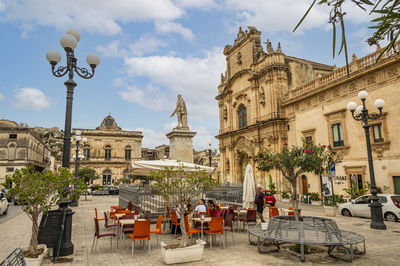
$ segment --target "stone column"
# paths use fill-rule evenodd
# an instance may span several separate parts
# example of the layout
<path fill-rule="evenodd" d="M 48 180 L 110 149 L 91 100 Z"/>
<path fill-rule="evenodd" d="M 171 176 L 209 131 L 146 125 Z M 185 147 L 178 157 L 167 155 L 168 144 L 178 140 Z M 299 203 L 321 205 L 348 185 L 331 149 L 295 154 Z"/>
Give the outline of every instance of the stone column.
<path fill-rule="evenodd" d="M 192 139 L 196 134 L 196 132 L 193 132 L 188 129 L 180 128 L 175 128 L 170 132 L 166 134 L 170 141 L 170 151 L 169 158 L 171 159 L 189 163 L 193 163 L 193 148 Z"/>

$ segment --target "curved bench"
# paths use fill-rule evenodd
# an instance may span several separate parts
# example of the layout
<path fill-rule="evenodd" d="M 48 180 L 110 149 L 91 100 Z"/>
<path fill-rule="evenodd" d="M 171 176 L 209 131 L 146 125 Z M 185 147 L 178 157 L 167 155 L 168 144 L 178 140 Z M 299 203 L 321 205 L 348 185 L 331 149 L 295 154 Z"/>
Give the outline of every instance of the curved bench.
<path fill-rule="evenodd" d="M 353 260 L 353 245 L 362 242 L 364 245 L 364 249 L 363 253 L 365 254 L 365 241 L 364 237 L 356 233 L 339 229 L 335 221 L 328 218 L 305 216 L 300 216 L 298 221 L 296 221 L 294 216 L 277 216 L 270 219 L 267 230 L 263 231 L 260 225 L 252 226 L 248 228 L 249 242 L 252 243 L 251 236 L 254 236 L 258 238 L 258 249 L 260 253 L 264 253 L 261 248 L 265 244 L 268 242 L 277 247 L 278 251 L 281 243 L 291 243 L 300 244 L 301 248 L 301 260 L 305 261 L 304 250 L 304 245 L 309 244 L 328 246 L 328 254 L 330 255 L 333 250 L 338 247 L 343 247 L 349 258 L 349 262 Z"/>

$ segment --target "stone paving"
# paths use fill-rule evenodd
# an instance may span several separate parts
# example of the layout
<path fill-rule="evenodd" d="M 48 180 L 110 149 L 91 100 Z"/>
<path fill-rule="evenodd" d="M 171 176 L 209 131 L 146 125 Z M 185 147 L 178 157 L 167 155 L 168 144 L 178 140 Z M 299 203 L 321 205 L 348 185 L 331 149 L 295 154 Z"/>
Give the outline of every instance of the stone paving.
<path fill-rule="evenodd" d="M 115 240 L 111 251 L 109 239 L 99 239 L 98 248 L 92 255 L 90 251 L 93 239 L 94 227 L 93 219 L 94 215 L 94 208 L 97 207 L 100 214 L 110 206 L 118 203 L 118 196 L 99 196 L 87 201 L 80 200 L 80 206 L 74 209 L 72 240 L 75 246 L 75 250 L 72 262 L 61 264 L 66 265 L 163 265 L 160 249 L 153 238 L 151 242 L 151 254 L 144 252 L 140 245 L 136 245 L 135 253 L 132 258 L 129 240 L 124 240 L 122 245 L 116 248 Z M 273 252 L 266 254 L 259 254 L 256 246 L 248 244 L 247 233 L 235 233 L 235 243 L 234 245 L 229 231 L 226 249 L 219 247 L 218 238 L 212 250 L 206 244 L 202 261 L 189 264 L 192 265 L 308 265 L 312 264 L 339 265 L 349 265 L 345 261 L 328 256 L 326 252 L 311 254 L 306 255 L 306 262 L 300 264 L 299 255 L 282 249 L 278 252 Z M 384 231 L 377 231 L 369 228 L 370 219 L 338 216 L 334 218 L 341 229 L 357 232 L 366 237 L 366 247 L 367 253 L 363 255 L 356 255 L 352 264 L 359 265 L 363 264 L 374 265 L 398 265 L 400 258 L 399 249 L 400 223 L 386 223 L 388 229 Z M 0 225 L 0 260 L 4 259 L 15 247 L 28 245 L 30 236 L 31 222 L 25 214 L 21 214 Z M 306 206 L 302 205 L 302 214 L 306 215 L 323 216 L 323 209 L 319 206 Z M 171 241 L 173 238 L 169 235 L 162 235 L 163 240 Z M 54 265 L 49 259 L 45 259 L 42 265 Z M 278 205 L 286 207 L 285 202 Z M 342 253 L 334 253 L 340 256 Z"/>

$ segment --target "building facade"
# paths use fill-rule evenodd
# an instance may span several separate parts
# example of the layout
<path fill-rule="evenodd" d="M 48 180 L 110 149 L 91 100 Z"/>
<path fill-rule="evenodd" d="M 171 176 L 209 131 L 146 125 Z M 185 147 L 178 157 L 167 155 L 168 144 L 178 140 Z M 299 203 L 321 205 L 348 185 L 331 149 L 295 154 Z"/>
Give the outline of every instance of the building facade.
<path fill-rule="evenodd" d="M 117 179 L 129 176 L 132 161 L 141 159 L 142 155 L 142 140 L 143 136 L 141 132 L 137 131 L 127 131 L 120 128 L 113 117 L 107 116 L 102 122 L 100 126 L 95 129 L 72 129 L 72 137 L 75 138 L 77 130 L 81 130 L 81 138 L 87 138 L 87 141 L 83 148 L 79 148 L 84 157 L 80 162 L 80 167 L 89 167 L 95 169 L 100 178 L 94 181 L 93 184 L 104 185 L 113 185 Z M 71 148 L 71 172 L 74 172 L 75 164 L 75 159 L 73 158 L 75 154 L 75 148 Z"/>
<path fill-rule="evenodd" d="M 19 124 L 13 121 L 7 120 L 0 120 L 0 183 L 4 183 L 6 175 L 12 175 L 15 169 L 19 169 L 24 168 L 31 164 L 33 165 L 36 171 L 53 170 L 51 166 L 52 159 L 50 154 L 50 150 L 35 131 L 23 124 Z"/>
<path fill-rule="evenodd" d="M 399 174 L 400 144 L 395 138 L 399 128 L 396 124 L 399 120 L 396 116 L 400 107 L 393 102 L 400 94 L 397 88 L 400 84 L 399 75 L 399 43 L 394 51 L 389 51 L 376 63 L 379 51 L 360 59 L 355 56 L 349 67 L 350 71 L 348 76 L 346 67 L 338 68 L 307 60 L 285 55 L 279 43 L 275 50 L 268 39 L 265 52 L 261 44 L 260 33 L 254 26 L 245 31 L 240 29 L 234 44 L 226 46 L 224 50 L 227 66 L 226 74 L 221 74 L 221 83 L 218 87 L 218 100 L 220 124 L 219 138 L 221 155 L 220 159 L 222 180 L 237 184 L 243 182 L 245 166 L 249 163 L 253 166 L 256 183 L 266 187 L 268 175 L 272 176 L 280 191 L 290 191 L 290 186 L 282 177 L 279 172 L 274 170 L 266 173 L 257 170 L 255 158 L 260 146 L 275 151 L 280 150 L 284 141 L 291 145 L 301 145 L 303 139 L 323 144 L 330 144 L 342 157 L 342 163 L 336 166 L 336 176 L 333 186 L 336 194 L 344 194 L 343 189 L 352 185 L 351 179 L 359 187 L 365 186 L 365 182 L 369 181 L 365 139 L 362 126 L 352 118 L 350 112 L 345 109 L 348 102 L 355 101 L 360 90 L 366 90 L 370 95 L 366 105 L 372 111 L 377 111 L 372 102 L 379 97 L 387 102 L 382 119 L 372 122 L 375 131 L 371 131 L 373 151 L 377 184 L 386 193 L 396 192 L 395 185 L 400 186 Z M 298 185 L 300 194 L 308 192 L 317 192 L 321 194 L 321 178 L 306 174 L 300 179 Z"/>

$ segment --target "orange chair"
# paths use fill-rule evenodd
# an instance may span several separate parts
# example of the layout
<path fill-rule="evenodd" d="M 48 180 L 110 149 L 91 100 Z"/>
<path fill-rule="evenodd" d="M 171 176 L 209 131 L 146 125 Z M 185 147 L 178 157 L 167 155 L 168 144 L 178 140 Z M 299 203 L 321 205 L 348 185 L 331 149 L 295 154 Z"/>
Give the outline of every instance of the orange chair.
<path fill-rule="evenodd" d="M 179 225 L 180 227 L 180 222 L 178 222 L 176 213 L 174 210 L 172 213 L 171 225 L 171 229 L 170 234 L 172 233 L 172 226 L 175 225 L 175 236 L 176 238 L 177 228 Z"/>
<path fill-rule="evenodd" d="M 188 220 L 188 219 L 185 215 L 184 219 L 185 225 L 185 229 L 188 236 L 191 236 L 192 234 L 201 233 L 201 230 L 193 228 L 190 228 Z"/>
<path fill-rule="evenodd" d="M 150 220 L 141 221 L 137 220 L 139 221 L 135 221 L 134 227 L 133 234 L 129 235 L 128 238 L 129 236 L 132 240 L 132 255 L 133 257 L 134 250 L 135 240 L 142 240 L 147 239 L 148 241 L 148 251 L 150 254 Z"/>
<path fill-rule="evenodd" d="M 104 216 L 103 218 L 98 218 L 98 215 L 97 208 L 95 208 L 95 218 L 99 221 L 105 220 Z"/>
<path fill-rule="evenodd" d="M 248 208 L 248 210 L 256 210 L 253 208 Z"/>
<path fill-rule="evenodd" d="M 279 211 L 277 207 L 273 206 L 269 206 L 269 218 L 276 216 L 279 216 Z"/>
<path fill-rule="evenodd" d="M 119 206 L 111 206 L 111 207 L 114 211 L 122 208 Z"/>
<path fill-rule="evenodd" d="M 150 233 L 152 234 L 156 234 L 157 236 L 157 246 L 158 244 L 158 240 L 159 236 L 163 235 L 162 234 L 161 227 L 163 216 L 158 216 L 157 222 L 156 224 L 156 228 L 155 230 L 151 230 Z"/>
<path fill-rule="evenodd" d="M 210 245 L 211 250 L 212 248 L 212 236 L 215 235 L 221 235 L 219 236 L 223 238 L 223 244 L 225 248 L 225 241 L 223 223 L 223 217 L 212 217 L 211 220 L 210 225 L 210 229 L 204 230 L 204 233 L 206 233 L 209 235 Z"/>
<path fill-rule="evenodd" d="M 220 204 L 220 207 L 224 207 L 224 204 Z"/>
<path fill-rule="evenodd" d="M 116 211 L 111 211 L 109 215 L 109 218 L 114 220 L 115 218 Z"/>

